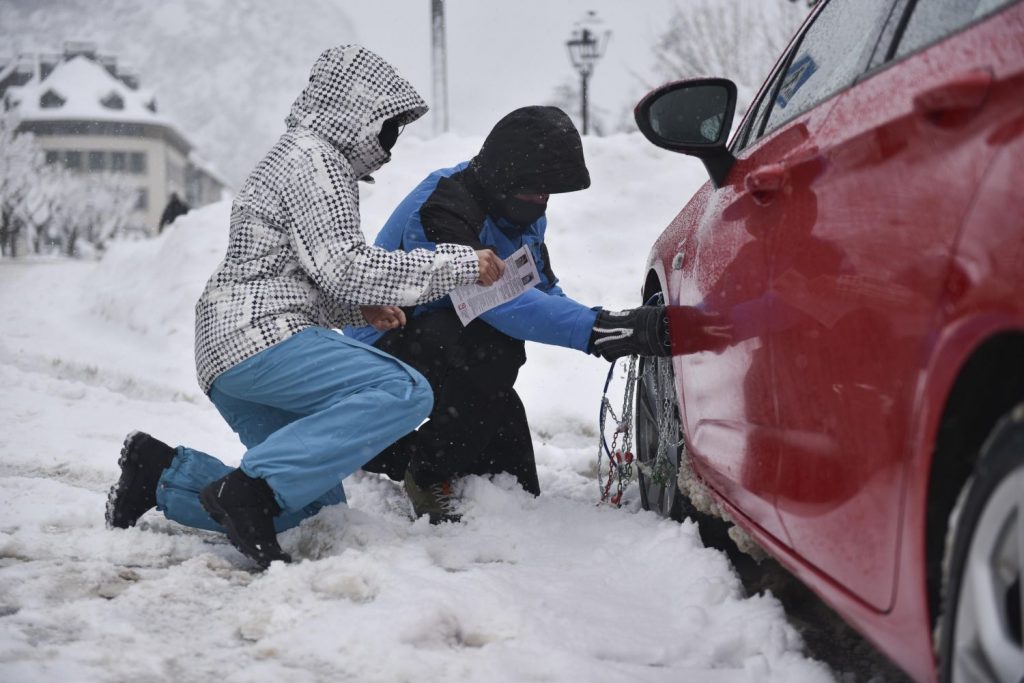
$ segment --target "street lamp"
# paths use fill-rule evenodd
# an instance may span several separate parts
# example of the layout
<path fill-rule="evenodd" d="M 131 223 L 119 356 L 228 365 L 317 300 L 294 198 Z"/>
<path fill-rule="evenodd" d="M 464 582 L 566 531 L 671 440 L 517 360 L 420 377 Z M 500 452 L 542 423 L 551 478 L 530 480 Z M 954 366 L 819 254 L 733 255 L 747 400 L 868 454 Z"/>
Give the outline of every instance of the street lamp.
<path fill-rule="evenodd" d="M 582 132 L 585 136 L 589 132 L 588 117 L 588 82 L 597 60 L 603 56 L 611 32 L 607 30 L 600 34 L 597 29 L 600 23 L 594 11 L 589 11 L 583 20 L 578 22 L 566 44 L 572 65 L 581 76 L 582 122 Z"/>

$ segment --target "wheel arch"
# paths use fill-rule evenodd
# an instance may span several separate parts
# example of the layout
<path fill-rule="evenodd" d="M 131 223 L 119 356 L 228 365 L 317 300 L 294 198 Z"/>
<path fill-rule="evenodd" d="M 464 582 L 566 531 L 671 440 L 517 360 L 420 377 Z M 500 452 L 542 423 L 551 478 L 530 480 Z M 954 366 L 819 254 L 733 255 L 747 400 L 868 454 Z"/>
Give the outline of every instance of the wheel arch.
<path fill-rule="evenodd" d="M 652 266 L 649 270 L 642 289 L 642 301 L 646 303 L 651 297 L 660 292 L 667 295 L 667 288 L 663 282 L 656 269 Z"/>
<path fill-rule="evenodd" d="M 936 430 L 926 492 L 925 533 L 926 585 L 930 622 L 933 630 L 940 612 L 943 568 L 942 564 L 950 516 L 959 494 L 971 474 L 983 444 L 1000 418 L 1024 398 L 1024 330 L 998 332 L 980 341 L 961 364 L 950 384 Z"/>

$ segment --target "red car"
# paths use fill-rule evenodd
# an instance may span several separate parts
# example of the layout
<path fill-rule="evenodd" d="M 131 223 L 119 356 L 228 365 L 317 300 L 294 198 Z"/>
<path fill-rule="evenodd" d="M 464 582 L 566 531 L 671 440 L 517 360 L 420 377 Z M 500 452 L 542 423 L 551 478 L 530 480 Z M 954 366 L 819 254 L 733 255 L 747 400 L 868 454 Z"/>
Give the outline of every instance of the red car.
<path fill-rule="evenodd" d="M 701 307 L 730 317 L 734 341 L 728 349 L 645 364 L 636 408 L 643 505 L 671 516 L 718 514 L 730 520 L 818 594 L 916 681 L 1024 681 L 1021 574 L 1024 563 L 1024 3 L 1004 0 L 834 0 L 818 3 L 775 67 L 727 145 L 737 93 L 733 82 L 710 78 L 671 83 L 648 94 L 635 109 L 639 127 L 652 144 L 701 158 L 711 177 L 656 241 L 648 263 L 642 297 Z"/>

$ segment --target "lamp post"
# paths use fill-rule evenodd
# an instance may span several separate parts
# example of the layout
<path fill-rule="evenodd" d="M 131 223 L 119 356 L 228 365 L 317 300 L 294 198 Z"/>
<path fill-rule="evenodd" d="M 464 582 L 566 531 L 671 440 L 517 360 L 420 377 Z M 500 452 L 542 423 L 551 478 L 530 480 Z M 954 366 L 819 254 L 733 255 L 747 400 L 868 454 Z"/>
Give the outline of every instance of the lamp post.
<path fill-rule="evenodd" d="M 435 135 L 449 131 L 449 125 L 446 39 L 445 20 L 445 7 L 444 0 L 431 0 L 433 100 L 433 126 Z"/>
<path fill-rule="evenodd" d="M 611 32 L 606 30 L 602 33 L 597 32 L 600 22 L 594 11 L 589 11 L 583 20 L 578 22 L 566 44 L 571 62 L 581 77 L 581 100 L 582 134 L 586 135 L 589 131 L 589 117 L 588 82 L 596 63 L 603 55 Z"/>

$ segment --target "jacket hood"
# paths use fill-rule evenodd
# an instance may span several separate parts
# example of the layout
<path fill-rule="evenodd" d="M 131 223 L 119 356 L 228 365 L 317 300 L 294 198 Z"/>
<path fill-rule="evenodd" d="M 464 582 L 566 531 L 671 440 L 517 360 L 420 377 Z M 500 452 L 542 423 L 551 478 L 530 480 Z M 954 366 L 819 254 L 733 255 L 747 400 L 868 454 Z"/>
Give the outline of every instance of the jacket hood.
<path fill-rule="evenodd" d="M 488 135 L 478 155 L 472 160 L 471 165 L 481 185 L 491 196 L 503 196 L 523 191 L 550 194 L 576 191 L 590 187 L 590 176 L 585 164 L 580 135 L 566 113 L 557 107 L 545 106 L 528 106 L 513 111 L 501 119 Z"/>
<path fill-rule="evenodd" d="M 399 125 L 405 125 L 421 117 L 429 108 L 411 84 L 398 74 L 390 64 L 371 51 L 356 45 L 344 45 L 324 51 L 314 64 L 306 87 L 293 104 L 286 120 L 288 128 L 302 127 L 312 130 L 329 141 L 348 159 L 358 178 L 375 171 L 390 159 L 390 153 L 383 149 L 377 136 L 387 118 L 396 118 Z"/>

